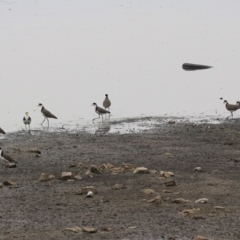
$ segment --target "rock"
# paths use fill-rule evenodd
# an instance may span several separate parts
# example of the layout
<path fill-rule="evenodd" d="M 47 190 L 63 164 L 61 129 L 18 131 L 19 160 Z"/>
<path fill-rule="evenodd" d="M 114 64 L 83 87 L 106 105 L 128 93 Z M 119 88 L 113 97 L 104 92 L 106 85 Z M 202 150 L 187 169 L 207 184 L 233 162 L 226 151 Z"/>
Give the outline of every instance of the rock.
<path fill-rule="evenodd" d="M 119 167 L 117 168 L 112 168 L 112 173 L 110 174 L 115 175 L 116 175 L 120 173 L 124 173 L 125 171 L 123 168 Z"/>
<path fill-rule="evenodd" d="M 91 165 L 89 170 L 91 170 L 89 171 L 95 174 L 101 174 L 102 173 L 99 168 L 95 165 Z"/>
<path fill-rule="evenodd" d="M 85 232 L 92 233 L 96 233 L 97 232 L 97 228 L 89 227 L 83 227 L 83 231 Z"/>
<path fill-rule="evenodd" d="M 93 173 L 89 170 L 86 170 L 88 171 L 84 174 L 90 177 L 93 177 Z"/>
<path fill-rule="evenodd" d="M 111 188 L 115 190 L 123 189 L 125 187 L 121 184 L 116 184 Z"/>
<path fill-rule="evenodd" d="M 123 169 L 126 170 L 132 170 L 132 172 L 135 168 L 133 164 L 129 163 L 123 163 L 122 166 Z"/>
<path fill-rule="evenodd" d="M 3 188 L 3 184 L 1 182 L 0 184 L 0 188 Z"/>
<path fill-rule="evenodd" d="M 156 193 L 154 189 L 143 189 L 142 191 L 143 193 L 148 195 L 149 194 L 155 194 Z"/>
<path fill-rule="evenodd" d="M 108 170 L 114 168 L 114 165 L 110 163 L 106 163 L 108 164 L 103 164 L 99 166 L 99 169 L 104 170 Z"/>
<path fill-rule="evenodd" d="M 210 239 L 202 236 L 198 236 L 194 239 L 197 240 L 210 240 Z"/>
<path fill-rule="evenodd" d="M 82 169 L 87 169 L 88 167 L 88 166 L 82 163 L 78 163 L 74 165 L 76 166 L 74 167 Z"/>
<path fill-rule="evenodd" d="M 162 177 L 169 178 L 174 176 L 174 173 L 172 172 L 160 171 L 160 174 Z"/>
<path fill-rule="evenodd" d="M 199 213 L 200 209 L 201 208 L 195 208 L 191 209 L 186 209 L 181 212 L 184 216 L 187 216 L 192 215 L 198 213 Z"/>
<path fill-rule="evenodd" d="M 225 207 L 219 206 L 214 206 L 214 209 L 225 209 Z"/>
<path fill-rule="evenodd" d="M 203 172 L 203 169 L 200 167 L 195 167 L 194 170 L 194 172 Z"/>
<path fill-rule="evenodd" d="M 173 124 L 177 123 L 173 120 L 171 120 L 167 122 L 169 123 L 167 124 Z"/>
<path fill-rule="evenodd" d="M 207 203 L 208 201 L 208 199 L 206 198 L 202 198 L 197 200 L 196 199 L 195 203 Z"/>
<path fill-rule="evenodd" d="M 82 178 L 79 172 L 78 174 L 74 176 L 74 179 L 81 180 Z"/>
<path fill-rule="evenodd" d="M 17 184 L 17 182 L 9 181 L 5 181 L 4 180 L 3 185 L 8 186 L 16 186 Z"/>
<path fill-rule="evenodd" d="M 108 227 L 102 227 L 100 230 L 100 231 L 105 232 L 113 231 L 112 230 L 112 228 Z"/>
<path fill-rule="evenodd" d="M 92 198 L 93 196 L 93 192 L 91 191 L 89 191 L 86 196 L 88 198 Z"/>
<path fill-rule="evenodd" d="M 172 156 L 172 153 L 167 152 L 163 154 L 166 156 Z"/>
<path fill-rule="evenodd" d="M 40 152 L 37 147 L 35 147 L 31 149 L 27 152 L 29 152 L 34 153 L 41 154 L 41 150 Z"/>
<path fill-rule="evenodd" d="M 136 173 L 134 174 L 138 173 L 142 174 L 149 173 L 149 172 L 148 168 L 142 167 L 137 167 L 134 171 L 133 173 Z"/>
<path fill-rule="evenodd" d="M 6 167 L 9 168 L 16 168 L 17 167 L 16 163 L 10 163 L 10 162 L 6 164 Z"/>
<path fill-rule="evenodd" d="M 172 191 L 167 190 L 163 190 L 163 193 L 172 193 Z"/>
<path fill-rule="evenodd" d="M 79 195 L 86 194 L 90 191 L 94 192 L 92 193 L 97 193 L 97 189 L 93 186 L 86 186 L 88 187 L 83 187 L 75 193 L 77 194 L 75 195 Z"/>
<path fill-rule="evenodd" d="M 73 179 L 68 179 L 67 182 L 70 183 L 74 183 L 76 181 Z"/>
<path fill-rule="evenodd" d="M 180 204 L 187 203 L 190 201 L 188 200 L 183 199 L 185 198 L 176 198 L 178 199 L 174 199 L 173 202 L 174 203 Z"/>
<path fill-rule="evenodd" d="M 63 229 L 66 231 L 70 231 L 75 233 L 80 232 L 83 230 L 81 228 L 76 226 L 77 227 L 67 228 Z"/>
<path fill-rule="evenodd" d="M 152 174 L 157 174 L 158 173 L 157 170 L 149 170 L 149 173 Z"/>
<path fill-rule="evenodd" d="M 160 195 L 157 195 L 157 196 L 147 201 L 149 203 L 162 203 L 162 199 Z"/>
<path fill-rule="evenodd" d="M 39 178 L 39 181 L 42 182 L 51 180 L 55 178 L 56 177 L 52 174 L 48 174 L 42 173 Z"/>
<path fill-rule="evenodd" d="M 61 179 L 64 180 L 72 179 L 73 177 L 73 176 L 72 172 L 62 172 L 61 175 Z"/>
<path fill-rule="evenodd" d="M 170 182 L 166 182 L 164 183 L 166 187 L 175 186 L 176 186 L 176 185 L 175 181 L 168 181 Z"/>

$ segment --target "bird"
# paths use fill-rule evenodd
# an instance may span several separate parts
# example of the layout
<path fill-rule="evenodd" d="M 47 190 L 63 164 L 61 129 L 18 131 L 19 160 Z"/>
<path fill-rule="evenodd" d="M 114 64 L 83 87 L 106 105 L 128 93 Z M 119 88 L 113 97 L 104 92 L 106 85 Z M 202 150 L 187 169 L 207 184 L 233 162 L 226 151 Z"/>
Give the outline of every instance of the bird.
<path fill-rule="evenodd" d="M 109 113 L 110 115 L 110 112 L 102 108 L 98 107 L 96 103 L 93 103 L 92 106 L 95 106 L 95 111 L 99 116 L 98 118 L 95 118 L 91 121 L 95 121 L 93 120 L 100 118 L 100 114 L 101 115 L 103 115 Z M 102 116 L 102 120 L 103 122 L 103 118 Z"/>
<path fill-rule="evenodd" d="M 28 112 L 26 112 L 24 118 L 23 117 L 23 122 L 25 125 L 26 130 L 27 129 L 26 125 L 29 125 L 29 133 L 30 131 L 31 117 L 30 117 Z"/>
<path fill-rule="evenodd" d="M 6 134 L 4 130 L 1 128 L 0 129 L 0 133 L 5 134 Z"/>
<path fill-rule="evenodd" d="M 1 147 L 0 148 L 0 159 L 6 163 L 4 164 L 9 163 L 13 163 L 17 164 L 17 161 L 15 160 L 10 156 L 4 153 Z"/>
<path fill-rule="evenodd" d="M 41 126 L 46 119 L 47 119 L 48 123 L 48 128 L 49 126 L 49 122 L 48 118 L 52 118 L 57 119 L 57 117 L 51 113 L 51 112 L 44 108 L 44 106 L 40 103 L 39 102 L 38 106 L 41 107 L 41 113 L 43 114 L 44 118 L 43 123 L 42 121 Z"/>
<path fill-rule="evenodd" d="M 105 94 L 105 98 L 106 97 L 103 102 L 103 104 L 104 108 L 110 110 L 111 102 L 108 97 L 108 94 Z"/>
<path fill-rule="evenodd" d="M 230 104 L 226 101 L 228 100 L 224 100 L 224 102 L 222 103 L 224 103 L 227 110 L 231 112 L 231 113 L 232 114 L 226 118 L 226 119 L 230 117 L 230 116 L 232 116 L 233 119 L 233 112 L 239 109 L 240 109 L 240 102 L 237 102 L 237 104 Z"/>

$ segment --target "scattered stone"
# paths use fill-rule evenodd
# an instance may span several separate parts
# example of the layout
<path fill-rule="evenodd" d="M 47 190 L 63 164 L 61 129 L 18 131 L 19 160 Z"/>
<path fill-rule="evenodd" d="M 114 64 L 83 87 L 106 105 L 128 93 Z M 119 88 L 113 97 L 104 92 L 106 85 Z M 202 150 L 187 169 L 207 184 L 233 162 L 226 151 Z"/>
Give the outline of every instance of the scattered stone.
<path fill-rule="evenodd" d="M 194 239 L 197 240 L 210 240 L 210 239 L 202 236 L 198 236 Z"/>
<path fill-rule="evenodd" d="M 10 162 L 6 164 L 6 167 L 9 168 L 16 168 L 17 167 L 16 163 L 12 163 Z"/>
<path fill-rule="evenodd" d="M 120 173 L 124 173 L 125 171 L 123 168 L 119 167 L 118 168 L 114 168 L 112 169 L 112 173 L 110 174 L 115 175 L 116 175 Z"/>
<path fill-rule="evenodd" d="M 39 158 L 41 155 L 37 154 L 34 156 Z"/>
<path fill-rule="evenodd" d="M 172 193 L 172 191 L 167 190 L 163 190 L 163 193 Z"/>
<path fill-rule="evenodd" d="M 152 174 L 157 174 L 158 173 L 157 170 L 149 170 L 149 173 Z"/>
<path fill-rule="evenodd" d="M 160 175 L 163 177 L 167 178 L 174 177 L 174 173 L 172 172 L 170 172 L 160 171 Z"/>
<path fill-rule="evenodd" d="M 97 193 L 97 189 L 93 186 L 86 186 L 88 187 L 83 187 L 75 193 L 77 194 L 75 195 L 79 195 L 86 194 L 90 191 L 94 192 L 92 193 Z"/>
<path fill-rule="evenodd" d="M 74 179 L 81 180 L 82 178 L 79 172 L 78 174 L 74 176 Z"/>
<path fill-rule="evenodd" d="M 194 208 L 192 209 L 186 209 L 181 212 L 184 216 L 192 218 L 195 214 L 199 213 L 200 209 L 201 208 Z"/>
<path fill-rule="evenodd" d="M 37 147 L 35 147 L 31 149 L 27 152 L 29 152 L 34 153 L 41 154 L 41 150 L 40 152 Z"/>
<path fill-rule="evenodd" d="M 91 191 L 89 191 L 86 196 L 86 198 L 92 198 L 93 196 L 93 192 Z"/>
<path fill-rule="evenodd" d="M 0 184 L 0 188 L 3 188 L 3 184 L 1 182 Z"/>
<path fill-rule="evenodd" d="M 91 165 L 89 171 L 90 169 L 90 172 L 97 174 L 101 174 L 102 173 L 99 168 L 95 165 Z"/>
<path fill-rule="evenodd" d="M 4 180 L 3 185 L 8 186 L 16 186 L 17 184 L 17 182 L 9 181 L 5 181 Z"/>
<path fill-rule="evenodd" d="M 137 167 L 134 171 L 135 172 L 132 172 L 136 174 L 137 173 L 146 174 L 144 173 L 149 173 L 149 170 L 147 168 L 143 167 Z"/>
<path fill-rule="evenodd" d="M 174 199 L 173 202 L 174 203 L 180 204 L 187 203 L 190 201 L 188 200 L 183 199 L 185 198 L 176 198 L 178 199 Z"/>
<path fill-rule="evenodd" d="M 172 153 L 167 152 L 163 154 L 166 156 L 172 156 Z"/>
<path fill-rule="evenodd" d="M 96 233 L 97 232 L 97 228 L 89 227 L 83 227 L 83 231 L 89 233 Z"/>
<path fill-rule="evenodd" d="M 175 186 L 176 186 L 176 185 L 175 181 L 168 181 L 170 182 L 166 182 L 164 183 L 166 187 Z"/>
<path fill-rule="evenodd" d="M 143 189 L 142 191 L 143 193 L 148 195 L 149 194 L 155 194 L 156 193 L 154 189 Z"/>
<path fill-rule="evenodd" d="M 134 171 L 135 168 L 133 164 L 129 163 L 123 163 L 122 166 L 123 169 L 126 170 L 130 170 Z"/>
<path fill-rule="evenodd" d="M 105 232 L 113 231 L 112 230 L 112 228 L 108 227 L 102 227 L 100 230 L 100 231 Z"/>
<path fill-rule="evenodd" d="M 167 124 L 173 124 L 177 123 L 173 120 L 171 120 L 167 122 L 169 123 Z"/>
<path fill-rule="evenodd" d="M 121 184 L 116 184 L 111 188 L 115 190 L 123 189 L 125 187 Z"/>
<path fill-rule="evenodd" d="M 194 170 L 194 172 L 203 172 L 203 169 L 200 167 L 195 167 Z"/>
<path fill-rule="evenodd" d="M 182 194 L 180 193 L 182 192 L 173 192 L 173 194 L 178 195 Z"/>
<path fill-rule="evenodd" d="M 233 145 L 233 142 L 224 142 L 223 145 Z"/>
<path fill-rule="evenodd" d="M 66 231 L 70 231 L 75 233 L 80 232 L 83 230 L 81 228 L 76 226 L 77 227 L 67 228 L 63 229 Z"/>
<path fill-rule="evenodd" d="M 88 167 L 88 166 L 82 163 L 78 163 L 74 165 L 76 166 L 74 167 L 82 169 L 87 169 Z"/>
<path fill-rule="evenodd" d="M 139 227 L 136 226 L 131 226 L 127 228 L 131 229 L 135 229 Z"/>
<path fill-rule="evenodd" d="M 157 196 L 147 201 L 149 203 L 162 203 L 162 199 L 160 195 L 157 195 Z"/>
<path fill-rule="evenodd" d="M 208 199 L 206 198 L 202 198 L 197 200 L 196 199 L 195 203 L 207 203 L 208 201 Z"/>
<path fill-rule="evenodd" d="M 55 178 L 56 177 L 52 174 L 48 174 L 42 173 L 39 178 L 39 181 L 42 182 L 51 180 Z"/>
<path fill-rule="evenodd" d="M 225 207 L 219 206 L 214 206 L 214 209 L 225 209 Z"/>
<path fill-rule="evenodd" d="M 68 179 L 67 182 L 70 183 L 74 183 L 76 181 L 73 179 Z"/>
<path fill-rule="evenodd" d="M 84 174 L 92 178 L 93 177 L 93 173 L 89 170 L 86 170 L 88 171 Z"/>
<path fill-rule="evenodd" d="M 108 170 L 114 168 L 114 165 L 110 163 L 106 163 L 108 164 L 103 164 L 99 166 L 99 169 L 104 170 Z"/>
<path fill-rule="evenodd" d="M 72 172 L 62 172 L 61 175 L 61 179 L 64 180 L 72 179 L 73 177 L 73 176 Z"/>

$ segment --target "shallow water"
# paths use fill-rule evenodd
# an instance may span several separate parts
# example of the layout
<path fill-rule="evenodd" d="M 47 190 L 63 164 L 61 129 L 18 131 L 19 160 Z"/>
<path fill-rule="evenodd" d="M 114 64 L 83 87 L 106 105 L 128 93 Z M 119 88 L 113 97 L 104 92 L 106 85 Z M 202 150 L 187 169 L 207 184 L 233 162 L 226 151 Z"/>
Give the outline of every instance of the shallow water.
<path fill-rule="evenodd" d="M 1 32 L 0 51 L 2 56 L 0 61 L 1 101 L 0 109 L 1 113 L 0 126 L 6 131 L 15 131 L 24 128 L 22 121 L 25 112 L 28 111 L 33 120 L 31 129 L 39 129 L 43 118 L 37 105 L 41 103 L 59 119 L 50 119 L 50 126 L 58 128 L 65 124 L 85 127 L 92 126 L 92 120 L 96 115 L 91 105 L 94 101 L 101 106 L 107 92 L 112 102 L 111 111 L 111 120 L 123 119 L 131 117 L 166 116 L 207 118 L 211 116 L 214 118 L 225 117 L 229 115 L 219 98 L 223 98 L 234 104 L 239 98 L 239 85 L 238 81 L 240 50 L 238 46 L 240 39 L 239 27 L 240 23 L 239 6 L 239 1 L 226 2 L 222 0 L 217 3 L 207 2 L 202 3 L 196 0 L 174 1 L 115 1 L 107 0 L 100 3 L 96 0 L 89 1 L 24 1 L 0 1 L 0 26 Z M 210 69 L 197 71 L 184 71 L 181 65 L 186 62 L 214 66 Z M 236 113 L 237 118 L 240 113 Z"/>

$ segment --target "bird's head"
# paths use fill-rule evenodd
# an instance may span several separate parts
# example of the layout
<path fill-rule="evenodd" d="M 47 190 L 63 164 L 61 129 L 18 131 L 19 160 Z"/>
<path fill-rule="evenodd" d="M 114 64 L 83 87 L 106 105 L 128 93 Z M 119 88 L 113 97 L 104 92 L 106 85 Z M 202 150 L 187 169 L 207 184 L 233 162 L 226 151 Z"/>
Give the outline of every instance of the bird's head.
<path fill-rule="evenodd" d="M 30 113 L 26 112 L 25 115 L 28 116 L 29 114 Z"/>
<path fill-rule="evenodd" d="M 105 94 L 106 97 L 108 97 L 108 94 Z"/>
<path fill-rule="evenodd" d="M 43 106 L 40 102 L 38 105 L 38 107 L 42 107 Z"/>
<path fill-rule="evenodd" d="M 240 101 L 237 101 L 236 104 L 239 105 L 240 105 Z"/>
<path fill-rule="evenodd" d="M 97 104 L 95 103 L 93 103 L 92 106 L 97 106 Z"/>
<path fill-rule="evenodd" d="M 223 104 L 227 104 L 228 103 L 226 99 L 225 101 L 224 99 Z"/>

